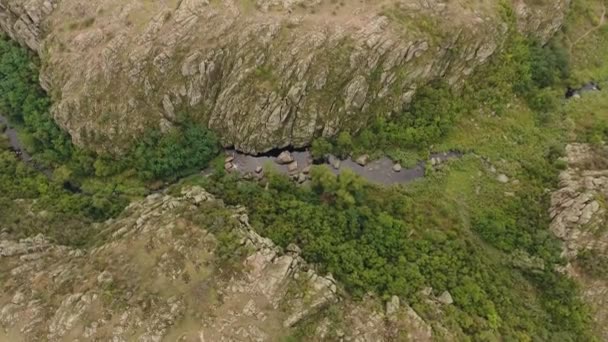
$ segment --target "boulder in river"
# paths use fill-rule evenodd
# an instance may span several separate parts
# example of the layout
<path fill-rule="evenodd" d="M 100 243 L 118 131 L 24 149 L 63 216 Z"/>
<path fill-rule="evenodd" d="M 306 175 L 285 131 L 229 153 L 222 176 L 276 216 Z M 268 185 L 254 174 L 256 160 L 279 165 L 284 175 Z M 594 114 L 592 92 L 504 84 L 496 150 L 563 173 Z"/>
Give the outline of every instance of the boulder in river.
<path fill-rule="evenodd" d="M 293 161 L 286 167 L 288 168 L 288 172 L 292 173 L 298 170 L 298 165 L 297 161 Z"/>
<path fill-rule="evenodd" d="M 367 154 L 365 154 L 360 156 L 354 161 L 361 166 L 366 166 L 369 161 L 369 155 Z"/>
<path fill-rule="evenodd" d="M 295 160 L 289 151 L 284 151 L 277 157 L 276 162 L 279 164 L 283 165 L 291 163 Z"/>
<path fill-rule="evenodd" d="M 235 159 L 234 156 L 230 155 L 231 156 L 227 156 L 225 159 L 225 163 L 232 163 L 234 160 Z"/>
<path fill-rule="evenodd" d="M 259 174 L 262 173 L 263 169 L 262 166 L 257 166 L 255 170 L 255 173 Z"/>
<path fill-rule="evenodd" d="M 225 162 L 225 169 L 226 171 L 230 171 L 232 170 L 234 166 L 231 162 L 227 162 L 226 164 Z"/>
<path fill-rule="evenodd" d="M 402 168 L 401 164 L 397 163 L 393 166 L 393 171 L 395 172 L 399 172 L 403 169 Z"/>
<path fill-rule="evenodd" d="M 336 157 L 332 155 L 329 155 L 327 161 L 328 159 L 328 162 L 334 169 L 339 170 L 341 165 L 341 160 Z"/>

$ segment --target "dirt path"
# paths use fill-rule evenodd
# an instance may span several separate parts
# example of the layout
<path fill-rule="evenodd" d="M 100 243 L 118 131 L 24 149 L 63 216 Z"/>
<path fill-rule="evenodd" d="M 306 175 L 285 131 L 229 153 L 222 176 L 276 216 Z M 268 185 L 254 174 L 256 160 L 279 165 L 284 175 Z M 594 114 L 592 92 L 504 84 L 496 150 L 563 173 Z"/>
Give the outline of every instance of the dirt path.
<path fill-rule="evenodd" d="M 594 27 L 589 30 L 576 39 L 575 41 L 570 44 L 570 52 L 572 51 L 575 46 L 588 36 L 594 32 L 598 30 L 605 24 L 606 18 L 606 6 L 607 5 L 603 4 L 602 12 L 599 23 Z"/>

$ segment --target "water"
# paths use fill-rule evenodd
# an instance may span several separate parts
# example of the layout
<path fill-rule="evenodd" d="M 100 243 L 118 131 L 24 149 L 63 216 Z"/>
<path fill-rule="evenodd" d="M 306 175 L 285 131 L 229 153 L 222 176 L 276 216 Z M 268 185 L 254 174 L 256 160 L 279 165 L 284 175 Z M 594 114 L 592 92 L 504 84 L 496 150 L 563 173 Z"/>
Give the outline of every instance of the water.
<path fill-rule="evenodd" d="M 339 174 L 345 170 L 350 170 L 365 179 L 371 182 L 383 185 L 403 184 L 424 177 L 425 173 L 425 162 L 420 162 L 414 167 L 407 169 L 403 169 L 398 173 L 393 171 L 394 162 L 386 157 L 369 162 L 366 166 L 362 166 L 351 160 L 345 160 L 341 161 L 340 169 L 336 169 L 327 164 L 334 174 Z M 279 165 L 276 161 L 276 157 L 272 155 L 266 155 L 256 156 L 244 154 L 232 149 L 225 149 L 226 156 L 234 156 L 233 163 L 235 170 L 243 174 L 249 173 L 254 174 L 256 169 L 260 167 L 264 168 L 266 165 L 270 165 L 281 174 L 289 174 L 287 165 Z M 34 162 L 21 143 L 16 130 L 10 127 L 7 119 L 0 115 L 0 123 L 6 124 L 7 128 L 4 133 L 8 136 L 11 147 L 21 159 L 49 177 L 52 177 L 52 171 L 44 168 Z M 304 169 L 313 164 L 313 160 L 309 151 L 295 151 L 290 153 L 298 165 L 297 173 L 304 171 Z M 432 154 L 431 157 L 441 162 L 460 157 L 461 154 L 454 152 Z"/>
<path fill-rule="evenodd" d="M 420 162 L 415 167 L 408 169 L 403 169 L 399 172 L 393 171 L 394 162 L 386 157 L 369 162 L 366 166 L 362 166 L 351 160 L 345 160 L 341 161 L 339 170 L 327 164 L 334 174 L 339 174 L 347 169 L 352 171 L 363 178 L 371 182 L 384 185 L 389 185 L 407 183 L 419 178 L 425 177 L 425 162 Z M 243 174 L 250 173 L 254 173 L 257 168 L 270 164 L 274 169 L 283 174 L 289 174 L 287 165 L 280 165 L 276 163 L 276 157 L 272 156 L 255 156 L 244 154 L 231 149 L 225 151 L 227 155 L 234 157 L 233 163 L 235 170 Z M 312 164 L 312 158 L 309 151 L 297 151 L 290 153 L 298 165 L 298 171 L 293 173 L 302 172 L 306 168 Z M 451 159 L 457 158 L 461 155 L 455 152 L 431 154 L 431 157 L 441 162 Z"/>
<path fill-rule="evenodd" d="M 30 154 L 27 152 L 19 140 L 18 133 L 15 129 L 11 127 L 8 121 L 4 116 L 0 115 L 0 124 L 4 124 L 6 127 L 4 134 L 8 137 L 10 146 L 11 148 L 20 159 L 45 175 L 50 178 L 52 177 L 52 170 L 43 167 L 34 161 Z"/>

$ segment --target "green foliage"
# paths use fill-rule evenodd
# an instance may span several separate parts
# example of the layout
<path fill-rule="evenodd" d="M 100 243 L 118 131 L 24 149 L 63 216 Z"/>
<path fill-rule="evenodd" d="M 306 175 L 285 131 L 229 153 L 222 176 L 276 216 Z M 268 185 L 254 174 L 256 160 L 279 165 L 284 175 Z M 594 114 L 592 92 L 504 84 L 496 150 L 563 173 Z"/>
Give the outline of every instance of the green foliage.
<path fill-rule="evenodd" d="M 578 264 L 586 274 L 592 277 L 600 279 L 608 279 L 608 256 L 602 254 L 596 250 L 584 250 L 578 254 L 577 259 Z"/>
<path fill-rule="evenodd" d="M 341 158 L 347 158 L 348 156 L 352 151 L 353 147 L 353 143 L 351 135 L 347 132 L 340 132 L 336 140 L 336 147 L 337 155 Z"/>
<path fill-rule="evenodd" d="M 73 149 L 70 139 L 54 122 L 49 113 L 50 102 L 38 84 L 38 68 L 33 56 L 29 52 L 3 37 L 0 37 L 0 112 L 9 116 L 10 120 L 23 127 L 26 135 L 31 138 L 31 143 L 27 145 L 32 151 L 41 153 L 46 160 L 53 161 L 66 161 L 71 155 Z"/>
<path fill-rule="evenodd" d="M 313 141 L 311 148 L 311 153 L 314 159 L 316 160 L 320 160 L 324 158 L 328 154 L 332 153 L 333 151 L 333 147 L 332 145 L 327 139 L 323 138 L 318 138 Z"/>
<path fill-rule="evenodd" d="M 56 173 L 61 182 L 50 181 L 45 175 L 18 161 L 12 153 L 4 151 L 0 153 L 0 190 L 3 202 L 0 206 L 0 225 L 8 229 L 9 233 L 22 237 L 43 233 L 60 243 L 80 246 L 86 244 L 91 236 L 90 221 L 102 221 L 110 217 L 117 215 L 128 202 L 126 198 L 118 194 L 110 187 L 98 191 L 92 194 L 82 193 L 73 193 L 64 189 L 62 173 L 67 172 L 64 168 L 58 169 Z M 31 214 L 32 207 L 37 212 L 45 213 L 35 215 Z"/>
<path fill-rule="evenodd" d="M 143 179 L 175 179 L 207 166 L 212 159 L 219 153 L 219 142 L 213 133 L 209 130 L 187 120 L 181 129 L 174 129 L 167 133 L 163 134 L 158 131 L 150 131 L 135 148 L 130 157 L 134 160 L 135 167 Z M 101 168 L 102 171 L 108 168 Z"/>
<path fill-rule="evenodd" d="M 454 118 L 458 116 L 462 109 L 462 104 L 458 96 L 444 83 L 434 83 L 426 87 L 419 89 L 409 109 L 401 113 L 395 113 L 390 120 L 378 116 L 370 127 L 363 130 L 355 139 L 354 145 L 356 149 L 371 151 L 379 150 L 386 151 L 397 148 L 404 149 L 423 149 L 428 147 L 446 134 L 454 122 Z"/>
<path fill-rule="evenodd" d="M 544 46 L 537 42 L 535 42 L 529 45 L 529 59 L 531 75 L 531 79 L 538 88 L 545 88 L 554 85 L 560 80 L 568 78 L 570 73 L 569 68 L 569 58 L 566 50 L 561 46 L 554 42 L 552 42 Z"/>
<path fill-rule="evenodd" d="M 465 334 L 481 338 L 485 336 L 547 340 L 565 336 L 570 340 L 585 332 L 586 312 L 576 297 L 576 288 L 563 281 L 561 276 L 555 275 L 550 265 L 559 260 L 559 245 L 548 231 L 545 210 L 538 196 L 543 196 L 542 188 L 532 189 L 530 195 L 504 201 L 483 201 L 484 205 L 472 205 L 468 214 L 474 219 L 470 228 L 480 233 L 487 242 L 498 247 L 503 252 L 496 252 L 480 243 L 478 237 L 469 231 L 468 220 L 461 220 L 461 213 L 450 208 L 452 202 L 446 198 L 445 177 L 432 177 L 410 191 L 394 188 L 376 188 L 353 174 L 346 171 L 336 178 L 327 167 L 316 167 L 311 170 L 311 188 L 299 187 L 285 177 L 270 173 L 266 187 L 227 175 L 203 180 L 205 187 L 224 199 L 229 204 L 248 203 L 251 222 L 258 232 L 284 247 L 294 242 L 302 248 L 305 259 L 319 266 L 322 271 L 331 272 L 354 296 L 362 296 L 370 290 L 388 296 L 397 294 L 412 304 L 420 303 L 419 291 L 430 285 L 437 295 L 446 290 L 452 292 L 457 310 L 452 313 Z M 506 255 L 521 249 L 545 261 L 547 265 L 542 277 L 532 273 L 520 273 L 503 262 Z M 538 298 L 533 293 L 546 291 L 551 294 Z M 554 292 L 546 290 L 558 284 L 562 290 Z"/>

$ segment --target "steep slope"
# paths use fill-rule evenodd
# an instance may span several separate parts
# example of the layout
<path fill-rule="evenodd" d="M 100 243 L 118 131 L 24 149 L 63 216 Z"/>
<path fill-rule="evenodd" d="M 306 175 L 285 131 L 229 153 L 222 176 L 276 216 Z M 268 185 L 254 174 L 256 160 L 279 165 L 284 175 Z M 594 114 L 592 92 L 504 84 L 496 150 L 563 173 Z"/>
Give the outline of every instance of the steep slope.
<path fill-rule="evenodd" d="M 500 47 L 508 28 L 503 4 L 495 1 L 458 2 L 434 1 L 359 2 L 349 1 L 223 1 L 189 0 L 152 2 L 107 0 L 91 2 L 72 0 L 1 0 L 0 5 L 0 27 L 12 37 L 38 51 L 43 61 L 42 83 L 54 97 L 54 117 L 70 134 L 76 143 L 101 151 L 119 152 L 148 127 L 168 128 L 185 113 L 220 133 L 224 144 L 252 154 L 280 147 L 308 145 L 315 136 L 331 136 L 341 130 L 355 131 L 363 127 L 375 116 L 389 116 L 409 103 L 420 85 L 441 76 L 453 85 L 458 85 Z M 521 30 L 545 40 L 560 27 L 568 0 L 514 1 L 512 5 Z"/>
<path fill-rule="evenodd" d="M 297 333 L 304 321 L 307 339 L 335 339 L 339 337 L 369 341 L 393 340 L 399 337 L 428 342 L 432 336 L 431 328 L 408 305 L 401 305 L 396 297 L 390 301 L 385 312 L 379 301 L 369 298 L 362 302 L 354 302 L 340 295 L 339 285 L 330 276 L 320 277 L 299 256 L 297 246 L 290 246 L 285 252 L 251 230 L 244 208 L 228 208 L 200 187 L 186 188 L 179 196 L 155 194 L 142 201 L 131 204 L 124 214 L 97 227 L 99 244 L 95 248 L 83 250 L 54 245 L 41 236 L 14 241 L 4 232 L 0 238 L 0 325 L 0 339 L 14 341 L 71 341 L 126 340 L 151 341 L 275 341 Z"/>
<path fill-rule="evenodd" d="M 572 144 L 567 147 L 566 161 L 569 167 L 560 174 L 560 188 L 552 194 L 552 203 L 551 214 L 552 220 L 551 229 L 555 235 L 564 241 L 563 254 L 569 262 L 563 271 L 578 281 L 582 287 L 583 297 L 593 310 L 597 328 L 603 340 L 608 339 L 608 308 L 608 232 L 606 228 L 608 188 L 608 153 L 605 148 L 594 148 L 585 144 Z"/>

